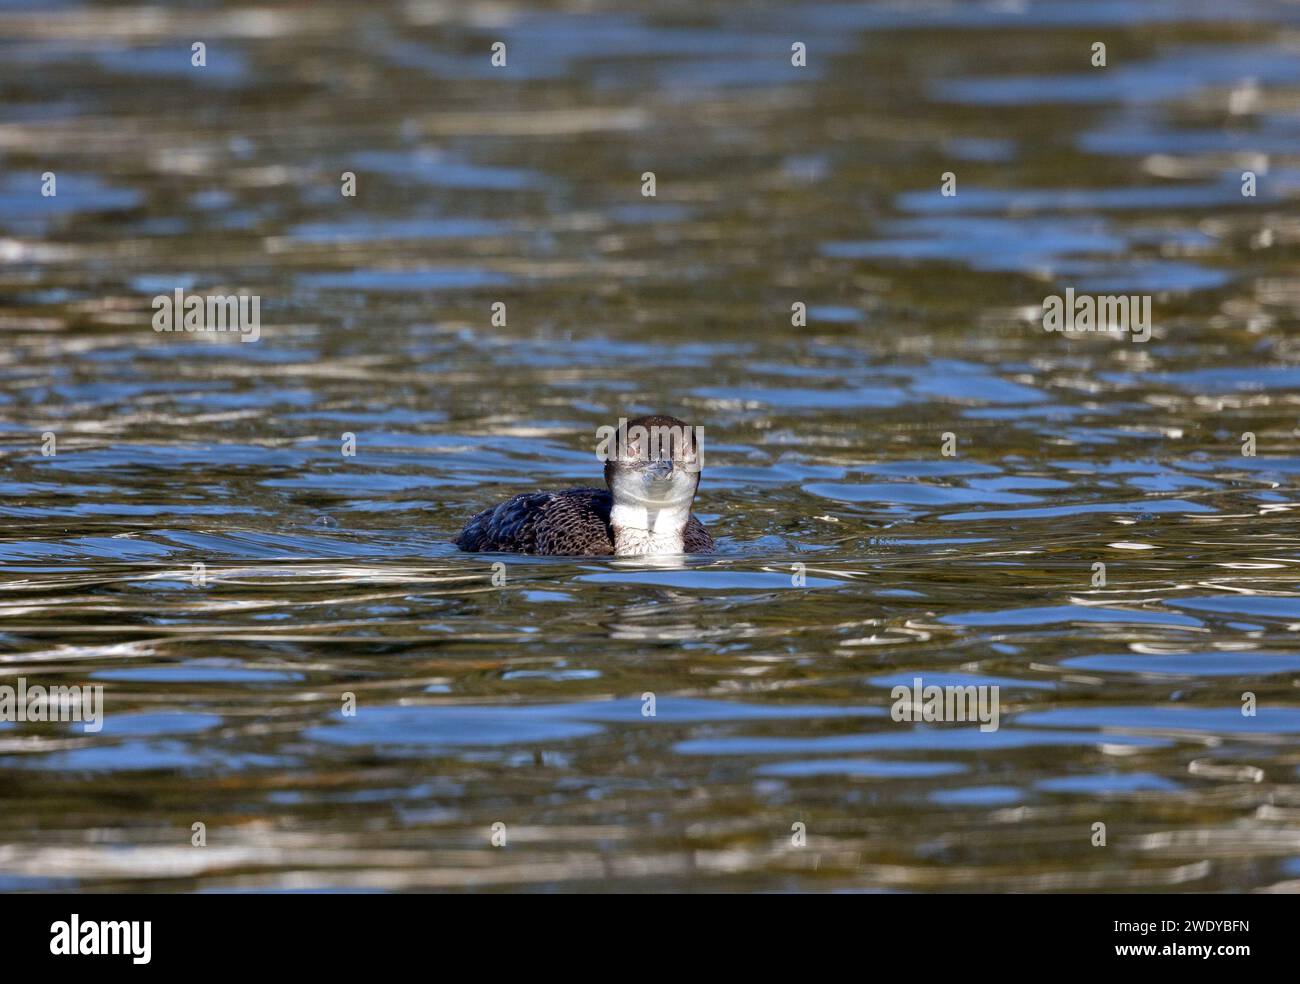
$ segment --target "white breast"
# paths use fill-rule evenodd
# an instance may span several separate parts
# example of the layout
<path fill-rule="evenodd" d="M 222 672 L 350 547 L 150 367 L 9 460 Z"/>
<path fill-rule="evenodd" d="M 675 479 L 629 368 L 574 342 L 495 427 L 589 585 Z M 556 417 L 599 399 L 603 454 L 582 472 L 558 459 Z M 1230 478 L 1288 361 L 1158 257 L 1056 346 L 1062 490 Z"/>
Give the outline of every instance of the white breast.
<path fill-rule="evenodd" d="M 689 517 L 689 502 L 683 505 L 669 505 L 657 510 L 640 504 L 635 505 L 615 504 L 611 511 L 610 523 L 614 533 L 615 555 L 620 556 L 684 553 L 684 530 Z"/>

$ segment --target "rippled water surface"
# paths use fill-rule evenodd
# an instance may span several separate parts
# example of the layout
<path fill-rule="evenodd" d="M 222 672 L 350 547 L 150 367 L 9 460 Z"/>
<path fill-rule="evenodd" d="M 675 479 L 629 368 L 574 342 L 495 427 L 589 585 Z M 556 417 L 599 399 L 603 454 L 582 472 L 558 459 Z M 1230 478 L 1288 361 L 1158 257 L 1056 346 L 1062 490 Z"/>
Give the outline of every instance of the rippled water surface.
<path fill-rule="evenodd" d="M 1237 891 L 1300 887 L 1300 573 L 1298 558 L 1300 7 L 1263 0 L 887 4 L 809 2 L 94 4 L 2 0 L 0 26 L 0 684 L 103 684 L 107 715 L 98 735 L 71 724 L 0 721 L 0 889 L 179 890 L 343 889 Z M 644 412 L 672 412 L 704 427 L 707 464 L 696 511 L 720 539 L 717 556 L 662 562 L 460 555 L 447 541 L 470 514 L 517 491 L 596 483 L 595 427 Z M 177 290 L 262 296 L 258 342 L 151 331 L 151 298 Z M 1044 333 L 1039 306 L 1065 290 L 1151 294 L 1153 338 Z M 1001 726 L 893 721 L 891 689 L 915 680 L 1000 687 Z M 1107 68 L 1090 65 L 1093 42 L 1107 43 Z M 191 67 L 192 42 L 207 44 L 207 67 Z"/>

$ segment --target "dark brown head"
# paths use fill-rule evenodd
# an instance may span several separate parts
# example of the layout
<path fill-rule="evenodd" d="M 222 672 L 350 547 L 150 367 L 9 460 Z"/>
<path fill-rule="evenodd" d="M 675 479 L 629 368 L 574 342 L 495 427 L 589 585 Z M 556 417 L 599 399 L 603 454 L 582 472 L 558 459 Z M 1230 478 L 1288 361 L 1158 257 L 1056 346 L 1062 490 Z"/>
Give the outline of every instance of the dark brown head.
<path fill-rule="evenodd" d="M 616 438 L 605 457 L 605 480 L 616 502 L 667 505 L 685 504 L 688 509 L 698 487 L 703 452 L 700 430 L 674 417 L 663 415 L 652 415 L 621 422 L 615 430 Z"/>

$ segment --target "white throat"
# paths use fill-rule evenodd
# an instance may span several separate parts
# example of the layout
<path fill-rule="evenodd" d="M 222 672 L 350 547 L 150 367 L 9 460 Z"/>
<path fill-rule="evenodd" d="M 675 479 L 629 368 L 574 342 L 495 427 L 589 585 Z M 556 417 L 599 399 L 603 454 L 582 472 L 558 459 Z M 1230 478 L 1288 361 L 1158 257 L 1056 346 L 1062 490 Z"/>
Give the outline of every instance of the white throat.
<path fill-rule="evenodd" d="M 614 536 L 615 556 L 623 556 L 684 553 L 684 531 L 690 516 L 691 499 L 660 504 L 639 502 L 631 503 L 615 501 L 611 509 L 610 522 Z"/>

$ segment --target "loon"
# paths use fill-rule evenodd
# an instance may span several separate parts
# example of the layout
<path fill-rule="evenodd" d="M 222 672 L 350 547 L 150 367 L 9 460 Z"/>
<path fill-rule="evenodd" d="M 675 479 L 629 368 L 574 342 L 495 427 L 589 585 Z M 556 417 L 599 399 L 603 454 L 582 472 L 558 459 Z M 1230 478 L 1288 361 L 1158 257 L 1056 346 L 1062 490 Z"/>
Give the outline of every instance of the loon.
<path fill-rule="evenodd" d="M 473 516 L 453 542 L 465 552 L 511 552 L 527 554 L 582 556 L 630 556 L 714 552 L 713 537 L 690 511 L 700 480 L 700 450 L 690 427 L 672 416 L 652 415 L 618 423 L 616 449 L 604 456 L 606 489 L 582 488 L 556 492 L 525 492 Z M 665 434 L 673 435 L 671 443 L 658 439 Z M 601 428 L 614 434 L 615 428 Z"/>

